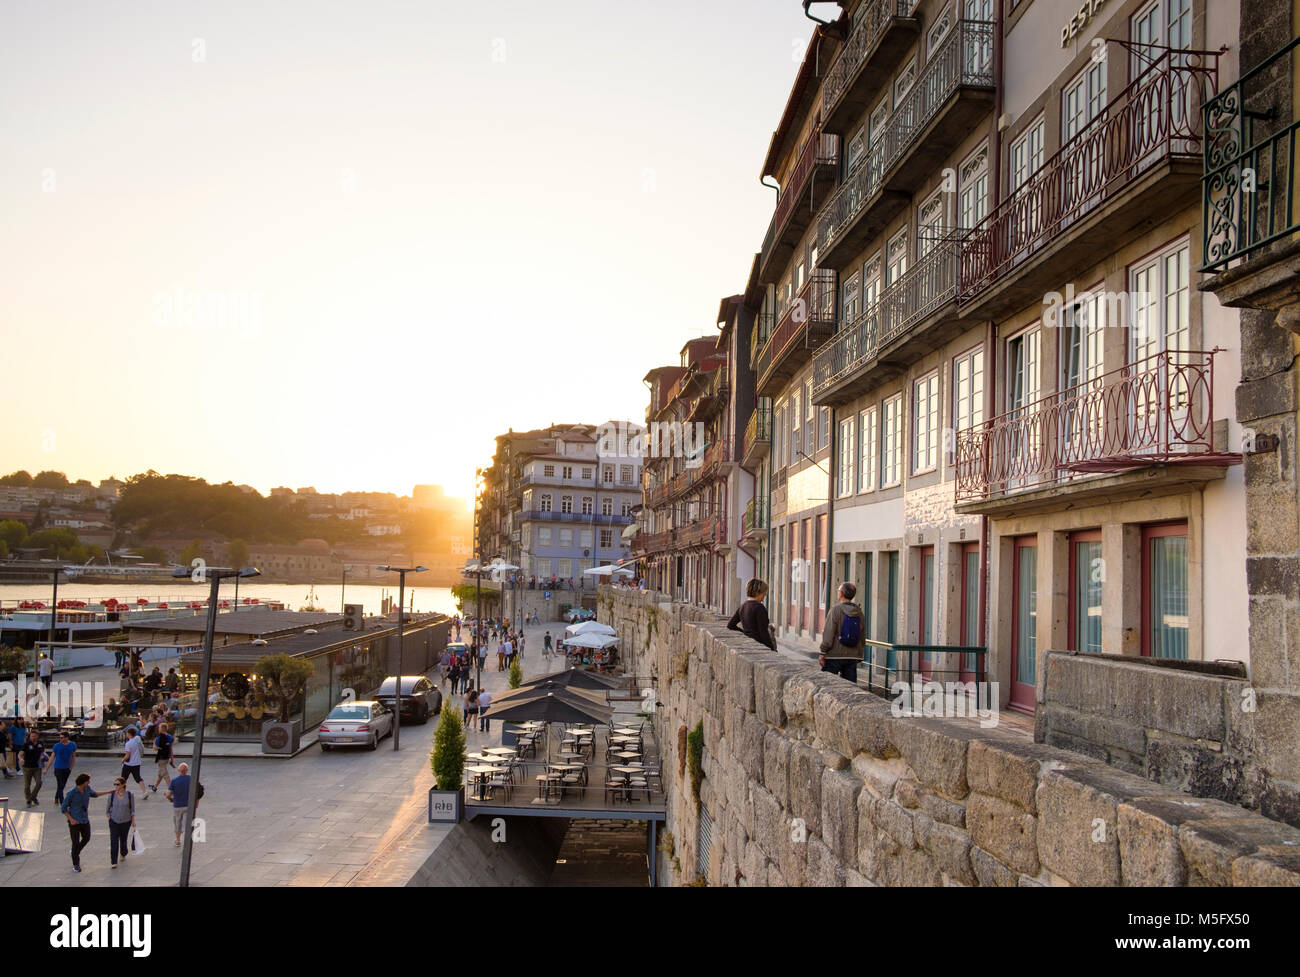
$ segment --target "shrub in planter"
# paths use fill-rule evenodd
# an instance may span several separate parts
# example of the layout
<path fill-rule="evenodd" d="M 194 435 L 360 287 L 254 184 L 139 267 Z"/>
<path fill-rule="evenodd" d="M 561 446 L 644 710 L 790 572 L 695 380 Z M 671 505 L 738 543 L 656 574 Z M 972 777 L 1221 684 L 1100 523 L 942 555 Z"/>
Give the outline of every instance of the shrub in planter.
<path fill-rule="evenodd" d="M 264 678 L 280 703 L 279 722 L 285 723 L 289 722 L 291 708 L 294 701 L 304 690 L 307 683 L 314 673 L 314 666 L 306 659 L 296 658 L 281 653 L 261 656 L 255 667 L 256 673 Z"/>
<path fill-rule="evenodd" d="M 443 708 L 434 737 L 433 746 L 430 756 L 431 766 L 438 790 L 461 790 L 466 739 L 462 718 L 454 708 Z"/>
<path fill-rule="evenodd" d="M 517 689 L 522 685 L 523 677 L 522 670 L 519 657 L 517 655 L 513 660 L 510 667 L 508 675 L 508 683 L 510 689 Z"/>

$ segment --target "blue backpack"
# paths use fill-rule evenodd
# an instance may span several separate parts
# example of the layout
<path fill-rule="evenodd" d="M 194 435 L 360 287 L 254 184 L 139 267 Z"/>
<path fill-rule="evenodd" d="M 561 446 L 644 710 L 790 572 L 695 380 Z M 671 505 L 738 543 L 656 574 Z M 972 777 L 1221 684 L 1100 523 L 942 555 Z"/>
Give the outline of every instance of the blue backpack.
<path fill-rule="evenodd" d="M 839 643 L 843 646 L 855 648 L 859 645 L 862 633 L 860 617 L 845 614 L 841 623 L 839 638 Z"/>

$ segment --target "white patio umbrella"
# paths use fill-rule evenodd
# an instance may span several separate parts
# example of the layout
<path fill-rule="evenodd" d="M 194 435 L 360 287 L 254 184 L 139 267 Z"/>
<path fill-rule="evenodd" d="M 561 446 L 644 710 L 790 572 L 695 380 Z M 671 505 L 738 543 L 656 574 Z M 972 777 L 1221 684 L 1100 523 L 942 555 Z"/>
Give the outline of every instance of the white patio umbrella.
<path fill-rule="evenodd" d="M 603 650 L 616 644 L 620 641 L 616 636 L 600 634 L 586 633 L 564 638 L 565 644 L 569 646 L 588 648 L 599 650 Z"/>
<path fill-rule="evenodd" d="M 608 635 L 615 635 L 617 632 L 610 626 L 593 620 L 567 625 L 566 632 L 573 635 L 590 633 Z"/>
<path fill-rule="evenodd" d="M 632 576 L 632 570 L 610 564 L 600 566 L 591 568 L 583 571 L 585 575 L 611 576 Z"/>

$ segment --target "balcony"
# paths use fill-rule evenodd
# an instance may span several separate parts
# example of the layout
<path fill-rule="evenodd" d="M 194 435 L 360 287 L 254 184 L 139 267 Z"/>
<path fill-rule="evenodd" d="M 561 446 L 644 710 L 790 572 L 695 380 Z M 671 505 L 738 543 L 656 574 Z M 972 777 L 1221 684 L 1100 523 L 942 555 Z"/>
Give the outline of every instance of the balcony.
<path fill-rule="evenodd" d="M 920 356 L 948 341 L 967 324 L 956 303 L 957 287 L 957 241 L 951 238 L 937 242 L 919 262 L 883 290 L 878 301 L 841 330 L 815 354 L 813 400 L 816 405 L 842 405 L 858 395 L 868 377 L 881 380 L 897 375 Z"/>
<path fill-rule="evenodd" d="M 807 139 L 780 194 L 775 211 L 762 245 L 759 264 L 759 281 L 766 284 L 776 283 L 824 200 L 834 188 L 839 164 L 839 137 L 817 130 Z"/>
<path fill-rule="evenodd" d="M 634 521 L 631 515 L 612 514 L 608 515 L 600 514 L 585 514 L 573 512 L 566 513 L 553 510 L 524 510 L 518 515 L 521 522 L 530 520 L 572 523 L 601 526 L 627 525 Z"/>
<path fill-rule="evenodd" d="M 1062 505 L 1061 496 L 1115 500 L 1131 491 L 1145 496 L 1223 477 L 1225 466 L 1239 462 L 1242 456 L 1215 450 L 1213 352 L 1162 352 L 993 418 L 982 427 L 958 432 L 956 447 L 956 500 L 959 512 L 988 514 L 1021 513 Z M 1122 477 L 1127 473 L 1150 469 L 1139 482 Z"/>
<path fill-rule="evenodd" d="M 740 545 L 748 547 L 756 547 L 767 538 L 768 530 L 768 503 L 766 498 L 758 497 L 749 502 L 742 517 Z"/>
<path fill-rule="evenodd" d="M 774 315 L 770 312 L 759 312 L 756 316 L 751 330 L 750 357 L 749 363 L 752 371 L 757 372 L 758 367 L 759 355 L 770 337 L 774 323 Z"/>
<path fill-rule="evenodd" d="M 669 530 L 658 533 L 644 534 L 638 534 L 636 540 L 635 551 L 648 555 L 664 552 L 671 548 L 673 541 L 673 531 Z"/>
<path fill-rule="evenodd" d="M 835 290 L 835 275 L 828 269 L 817 269 L 801 289 L 795 300 L 785 312 L 759 355 L 757 389 L 758 395 L 770 397 L 778 394 L 791 377 L 810 360 L 813 350 L 827 339 L 834 330 Z"/>
<path fill-rule="evenodd" d="M 714 370 L 702 392 L 692 403 L 687 415 L 688 421 L 705 421 L 716 415 L 727 403 L 729 392 L 727 370 L 725 366 L 721 366 Z"/>
<path fill-rule="evenodd" d="M 936 49 L 862 161 L 844 181 L 823 210 L 818 227 L 819 265 L 837 269 L 848 263 L 906 207 L 909 199 L 969 134 L 973 125 L 991 110 L 994 86 L 993 63 L 994 25 L 985 21 L 959 21 Z"/>
<path fill-rule="evenodd" d="M 1217 86 L 1217 53 L 1160 49 L 1162 53 L 1085 127 L 963 238 L 960 257 L 959 300 L 966 312 L 988 318 L 1009 314 L 1041 298 L 1090 266 L 1143 224 L 1160 220 L 1194 202 L 1201 177 L 1201 102 Z"/>
<path fill-rule="evenodd" d="M 1278 64 L 1289 59 L 1300 44 L 1296 38 L 1205 103 L 1202 187 L 1203 264 L 1200 271 L 1221 273 L 1300 231 L 1300 223 L 1294 210 L 1296 141 L 1299 124 L 1293 111 L 1280 111 L 1277 68 L 1284 70 L 1283 78 L 1290 78 L 1294 63 Z M 1247 173 L 1255 175 L 1253 184 L 1246 178 Z"/>
<path fill-rule="evenodd" d="M 761 406 L 756 408 L 750 417 L 744 433 L 743 448 L 741 464 L 746 470 L 754 471 L 770 449 L 771 425 L 771 408 Z"/>
<path fill-rule="evenodd" d="M 828 131 L 844 133 L 854 120 L 866 112 L 871 99 L 887 81 L 912 44 L 920 28 L 919 20 L 909 16 L 912 0 L 867 0 L 857 21 L 843 45 L 839 57 L 828 73 L 822 91 L 822 108 L 823 128 Z"/>

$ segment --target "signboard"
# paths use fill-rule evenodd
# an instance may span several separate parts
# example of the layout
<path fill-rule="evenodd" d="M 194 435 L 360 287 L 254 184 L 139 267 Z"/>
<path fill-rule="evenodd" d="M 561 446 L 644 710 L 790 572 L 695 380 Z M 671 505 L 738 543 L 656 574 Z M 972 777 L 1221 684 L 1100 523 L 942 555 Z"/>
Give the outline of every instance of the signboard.
<path fill-rule="evenodd" d="M 551 599 L 552 595 L 550 591 L 544 591 L 544 599 L 548 601 Z"/>
<path fill-rule="evenodd" d="M 432 787 L 429 791 L 429 798 L 428 819 L 429 823 L 448 824 L 457 824 L 460 819 L 460 791 L 442 791 Z"/>

